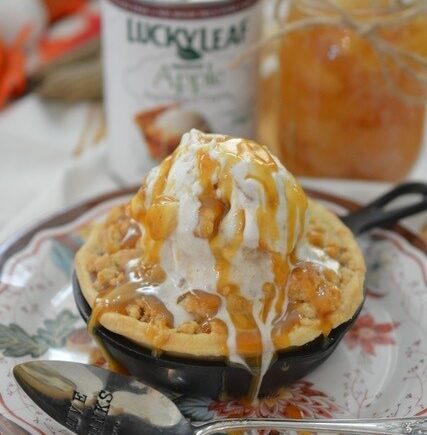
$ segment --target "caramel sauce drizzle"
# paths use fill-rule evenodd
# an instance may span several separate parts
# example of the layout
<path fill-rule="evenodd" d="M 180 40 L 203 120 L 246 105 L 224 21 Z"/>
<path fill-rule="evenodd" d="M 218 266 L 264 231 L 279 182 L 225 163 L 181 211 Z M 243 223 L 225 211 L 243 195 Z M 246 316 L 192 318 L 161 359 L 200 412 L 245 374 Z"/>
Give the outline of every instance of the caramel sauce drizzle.
<path fill-rule="evenodd" d="M 146 188 L 145 183 L 126 208 L 125 212 L 130 221 L 130 225 L 138 228 L 138 223 L 142 224 L 145 229 L 142 239 L 142 246 L 144 247 L 142 263 L 144 266 L 141 270 L 143 274 L 138 281 L 129 281 L 122 285 L 101 293 L 96 300 L 88 324 L 89 333 L 94 336 L 111 368 L 118 372 L 125 372 L 124 368 L 117 364 L 94 332 L 94 330 L 103 314 L 109 312 L 125 314 L 127 305 L 145 293 L 152 293 L 155 288 L 165 278 L 165 274 L 160 265 L 160 252 L 164 241 L 175 229 L 177 222 L 178 201 L 171 197 L 164 195 L 168 176 L 173 164 L 176 152 L 163 161 L 160 166 L 158 175 L 153 187 L 150 205 L 147 209 L 145 205 L 146 195 Z M 165 318 L 172 317 L 169 321 L 169 326 L 173 326 L 173 317 L 166 309 L 162 302 L 155 296 L 151 294 L 144 297 L 145 303 L 152 306 L 155 311 L 162 313 Z M 126 235 L 122 241 L 121 246 L 126 242 Z"/>
<path fill-rule="evenodd" d="M 230 209 L 233 190 L 233 178 L 230 171 L 234 165 L 241 157 L 246 150 L 237 148 L 238 154 L 234 153 L 227 145 L 226 141 L 219 144 L 225 153 L 225 160 L 222 168 L 217 160 L 213 160 L 207 151 L 202 148 L 197 152 L 197 158 L 199 173 L 199 181 L 203 192 L 198 196 L 201 203 L 199 229 L 203 224 L 203 211 L 207 204 L 213 204 L 214 222 L 204 221 L 212 231 L 196 231 L 196 237 L 202 232 L 208 240 L 211 251 L 215 259 L 215 268 L 217 272 L 217 292 L 222 295 L 225 301 L 227 310 L 236 332 L 236 352 L 243 355 L 250 353 L 260 354 L 262 350 L 262 342 L 260 333 L 252 313 L 252 302 L 246 300 L 240 293 L 239 287 L 234 283 L 230 274 L 233 259 L 243 240 L 243 234 L 245 226 L 245 214 L 243 209 L 236 210 L 233 217 L 235 232 L 231 239 L 226 237 L 220 230 L 219 225 L 225 215 Z"/>
<path fill-rule="evenodd" d="M 151 205 L 140 217 L 140 222 L 146 230 L 143 236 L 142 246 L 144 247 L 144 252 L 143 263 L 152 265 L 160 263 L 160 253 L 163 243 L 166 238 L 176 227 L 176 212 L 175 215 L 175 222 L 172 222 L 167 231 L 162 231 L 166 223 L 161 220 L 168 217 L 170 213 L 165 213 L 165 208 L 173 204 L 178 205 L 178 202 L 172 198 L 163 196 L 167 181 L 168 176 L 175 159 L 176 152 L 163 161 L 160 165 L 159 173 L 153 187 L 151 198 Z"/>
<path fill-rule="evenodd" d="M 262 336 L 253 313 L 253 302 L 246 299 L 230 275 L 232 261 L 243 240 L 245 221 L 244 210 L 238 210 L 233 217 L 235 221 L 235 236 L 228 240 L 220 231 L 220 222 L 230 208 L 233 191 L 233 178 L 231 172 L 232 167 L 241 160 L 250 161 L 246 178 L 255 180 L 262 186 L 264 194 L 264 203 L 259 206 L 256 215 L 259 234 L 259 248 L 270 254 L 274 278 L 274 283 L 265 283 L 263 287 L 263 299 L 259 317 L 265 325 L 274 306 L 275 310 L 275 319 L 280 319 L 286 315 L 286 290 L 290 269 L 289 256 L 296 245 L 295 233 L 303 234 L 307 201 L 303 192 L 298 183 L 285 179 L 278 181 L 284 183 L 288 209 L 288 228 L 285 253 L 278 245 L 280 238 L 280 230 L 278 220 L 279 195 L 275 175 L 279 176 L 278 167 L 271 155 L 266 149 L 250 141 L 230 139 L 225 138 L 214 145 L 224 157 L 222 165 L 216 160 L 212 159 L 207 151 L 201 148 L 197 155 L 199 174 L 199 181 L 203 192 L 198 196 L 201 203 L 199 220 L 201 221 L 195 235 L 207 238 L 215 261 L 215 268 L 217 272 L 217 291 L 225 298 L 227 311 L 236 331 L 236 352 L 242 356 L 251 355 L 246 360 L 257 374 L 251 387 L 249 401 L 257 395 L 260 383 L 261 361 L 263 350 Z M 292 328 L 296 322 L 281 323 L 280 332 L 286 336 L 285 326 Z M 205 209 L 210 206 L 210 213 Z M 205 217 L 210 216 L 210 220 Z"/>
<path fill-rule="evenodd" d="M 286 313 L 286 288 L 291 267 L 294 262 L 292 261 L 294 257 L 294 247 L 299 240 L 294 240 L 296 234 L 300 237 L 304 234 L 305 222 L 305 212 L 307 208 L 307 199 L 300 185 L 295 181 L 287 180 L 285 184 L 285 190 L 288 208 L 287 213 L 287 247 L 285 256 L 275 253 L 272 257 L 275 282 L 278 288 L 279 294 L 276 300 L 275 310 L 276 312 L 276 320 L 283 318 Z M 299 223 L 299 228 L 296 227 Z"/>
<path fill-rule="evenodd" d="M 307 200 L 301 187 L 292 177 L 286 178 L 279 169 L 278 165 L 267 149 L 249 140 L 233 139 L 226 136 L 216 137 L 213 147 L 209 136 L 200 136 L 200 149 L 196 153 L 198 176 L 201 192 L 198 196 L 200 202 L 198 223 L 194 231 L 195 236 L 207 240 L 215 262 L 215 269 L 217 276 L 216 291 L 221 297 L 232 324 L 221 326 L 235 329 L 236 337 L 235 348 L 239 356 L 243 357 L 258 376 L 254 378 L 250 400 L 258 393 L 263 351 L 262 335 L 255 316 L 265 325 L 271 325 L 271 337 L 276 347 L 286 347 L 289 343 L 289 333 L 302 320 L 294 306 L 288 306 L 288 288 L 291 277 L 298 265 L 294 248 L 304 233 Z M 179 152 L 179 148 L 161 163 L 152 189 L 150 203 L 147 204 L 147 186 L 145 182 L 126 208 L 126 213 L 134 230 L 142 225 L 144 231 L 138 242 L 143 250 L 141 261 L 144 267 L 138 279 L 100 293 L 95 303 L 88 327 L 92 332 L 104 313 L 112 311 L 125 314 L 127 305 L 139 297 L 154 310 L 160 313 L 167 326 L 174 327 L 173 317 L 156 295 L 156 287 L 167 277 L 160 264 L 160 254 L 164 242 L 176 228 L 179 200 L 165 193 L 170 172 Z M 233 261 L 244 240 L 245 214 L 244 209 L 231 210 L 234 187 L 233 166 L 242 161 L 249 162 L 246 178 L 254 180 L 262 186 L 264 197 L 256 212 L 259 240 L 258 248 L 270 256 L 274 281 L 263 284 L 261 306 L 258 313 L 254 313 L 253 302 L 245 298 L 237 284 L 233 281 L 232 270 Z M 279 245 L 284 240 L 278 215 L 280 199 L 277 183 L 283 183 L 287 206 L 285 248 Z M 325 304 L 330 296 L 326 287 L 325 294 L 321 294 L 312 285 L 309 296 L 320 313 L 326 313 Z M 218 306 L 206 318 L 200 319 L 202 331 L 210 331 L 210 322 L 217 319 Z M 193 288 L 190 294 L 202 304 L 213 296 Z M 233 221 L 234 233 L 230 236 L 220 228 L 225 219 Z M 320 317 L 324 333 L 328 333 L 331 327 L 326 314 Z M 121 370 L 107 354 L 106 356 L 113 369 Z M 211 157 L 214 150 L 222 159 Z M 221 304 L 212 300 L 209 305 Z M 321 280 L 320 287 L 327 284 Z"/>
<path fill-rule="evenodd" d="M 111 370 L 120 373 L 127 374 L 127 370 L 118 363 L 115 360 L 110 354 L 102 341 L 95 332 L 95 328 L 99 325 L 99 320 L 104 313 L 111 312 L 116 312 L 121 314 L 125 314 L 126 305 L 134 299 L 137 288 L 136 283 L 129 282 L 104 293 L 98 296 L 93 307 L 87 326 L 89 334 L 94 338 L 99 347 Z"/>

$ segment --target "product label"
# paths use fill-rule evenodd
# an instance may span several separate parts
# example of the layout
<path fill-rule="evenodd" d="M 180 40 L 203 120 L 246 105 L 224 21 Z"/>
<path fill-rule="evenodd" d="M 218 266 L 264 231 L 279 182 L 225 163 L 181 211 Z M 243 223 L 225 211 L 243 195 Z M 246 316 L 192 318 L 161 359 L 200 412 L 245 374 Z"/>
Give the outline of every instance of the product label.
<path fill-rule="evenodd" d="M 236 136 L 253 137 L 255 128 L 257 75 L 257 58 L 252 56 L 235 66 L 235 60 L 257 42 L 259 35 L 260 14 L 259 3 L 254 0 L 233 1 L 212 5 L 208 2 L 178 7 L 156 6 L 122 0 L 103 0 L 103 48 L 110 162 L 115 173 L 128 183 L 139 183 L 145 172 L 172 151 L 178 144 L 182 134 L 192 128 Z"/>

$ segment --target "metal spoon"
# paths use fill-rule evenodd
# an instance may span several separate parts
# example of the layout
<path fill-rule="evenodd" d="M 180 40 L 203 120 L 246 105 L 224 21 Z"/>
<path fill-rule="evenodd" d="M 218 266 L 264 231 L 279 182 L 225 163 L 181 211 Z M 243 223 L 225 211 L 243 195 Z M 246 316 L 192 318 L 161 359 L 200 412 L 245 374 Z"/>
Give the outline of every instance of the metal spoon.
<path fill-rule="evenodd" d="M 93 434 L 152 435 L 156 434 L 169 435 L 205 435 L 225 432 L 231 430 L 259 429 L 284 431 L 295 430 L 305 430 L 319 432 L 336 432 L 348 434 L 400 434 L 427 435 L 427 417 L 387 419 L 350 420 L 329 419 L 325 420 L 232 419 L 192 424 L 182 415 L 174 403 L 160 392 L 134 379 L 98 367 L 78 363 L 58 361 L 33 361 L 14 366 L 13 373 L 18 383 L 35 403 L 59 423 L 78 434 Z"/>

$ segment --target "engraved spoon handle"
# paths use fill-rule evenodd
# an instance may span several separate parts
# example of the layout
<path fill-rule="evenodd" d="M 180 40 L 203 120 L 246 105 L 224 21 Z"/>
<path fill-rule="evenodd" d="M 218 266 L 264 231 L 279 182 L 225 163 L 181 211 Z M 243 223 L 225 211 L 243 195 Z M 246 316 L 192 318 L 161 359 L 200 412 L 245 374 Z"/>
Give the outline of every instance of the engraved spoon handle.
<path fill-rule="evenodd" d="M 303 430 L 319 432 L 337 432 L 345 434 L 377 434 L 390 435 L 394 434 L 419 435 L 427 435 L 427 417 L 414 417 L 412 418 L 378 419 L 333 419 L 311 420 L 292 420 L 256 419 L 231 419 L 219 421 L 210 421 L 197 426 L 194 431 L 194 435 L 207 435 L 219 433 L 231 430 L 258 429 L 284 431 L 295 430 L 299 431 Z"/>

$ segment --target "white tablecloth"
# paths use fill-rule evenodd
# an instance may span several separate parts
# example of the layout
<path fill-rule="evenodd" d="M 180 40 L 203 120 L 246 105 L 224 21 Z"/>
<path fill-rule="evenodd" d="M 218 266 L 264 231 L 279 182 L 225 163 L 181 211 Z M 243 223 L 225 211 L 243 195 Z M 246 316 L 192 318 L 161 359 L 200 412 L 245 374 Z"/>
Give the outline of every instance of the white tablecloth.
<path fill-rule="evenodd" d="M 70 106 L 57 103 L 46 103 L 31 95 L 18 101 L 7 110 L 0 113 L 0 242 L 19 230 L 63 207 L 85 199 L 94 195 L 120 187 L 115 179 L 109 174 L 106 159 L 104 139 L 100 139 L 104 128 L 101 108 L 95 103 L 82 103 Z M 325 190 L 365 203 L 388 188 L 388 183 L 359 182 L 304 179 L 304 185 Z M 427 181 L 427 139 L 420 158 L 409 178 Z M 416 231 L 427 221 L 427 214 L 423 213 L 417 217 L 406 220 L 406 224 Z"/>

